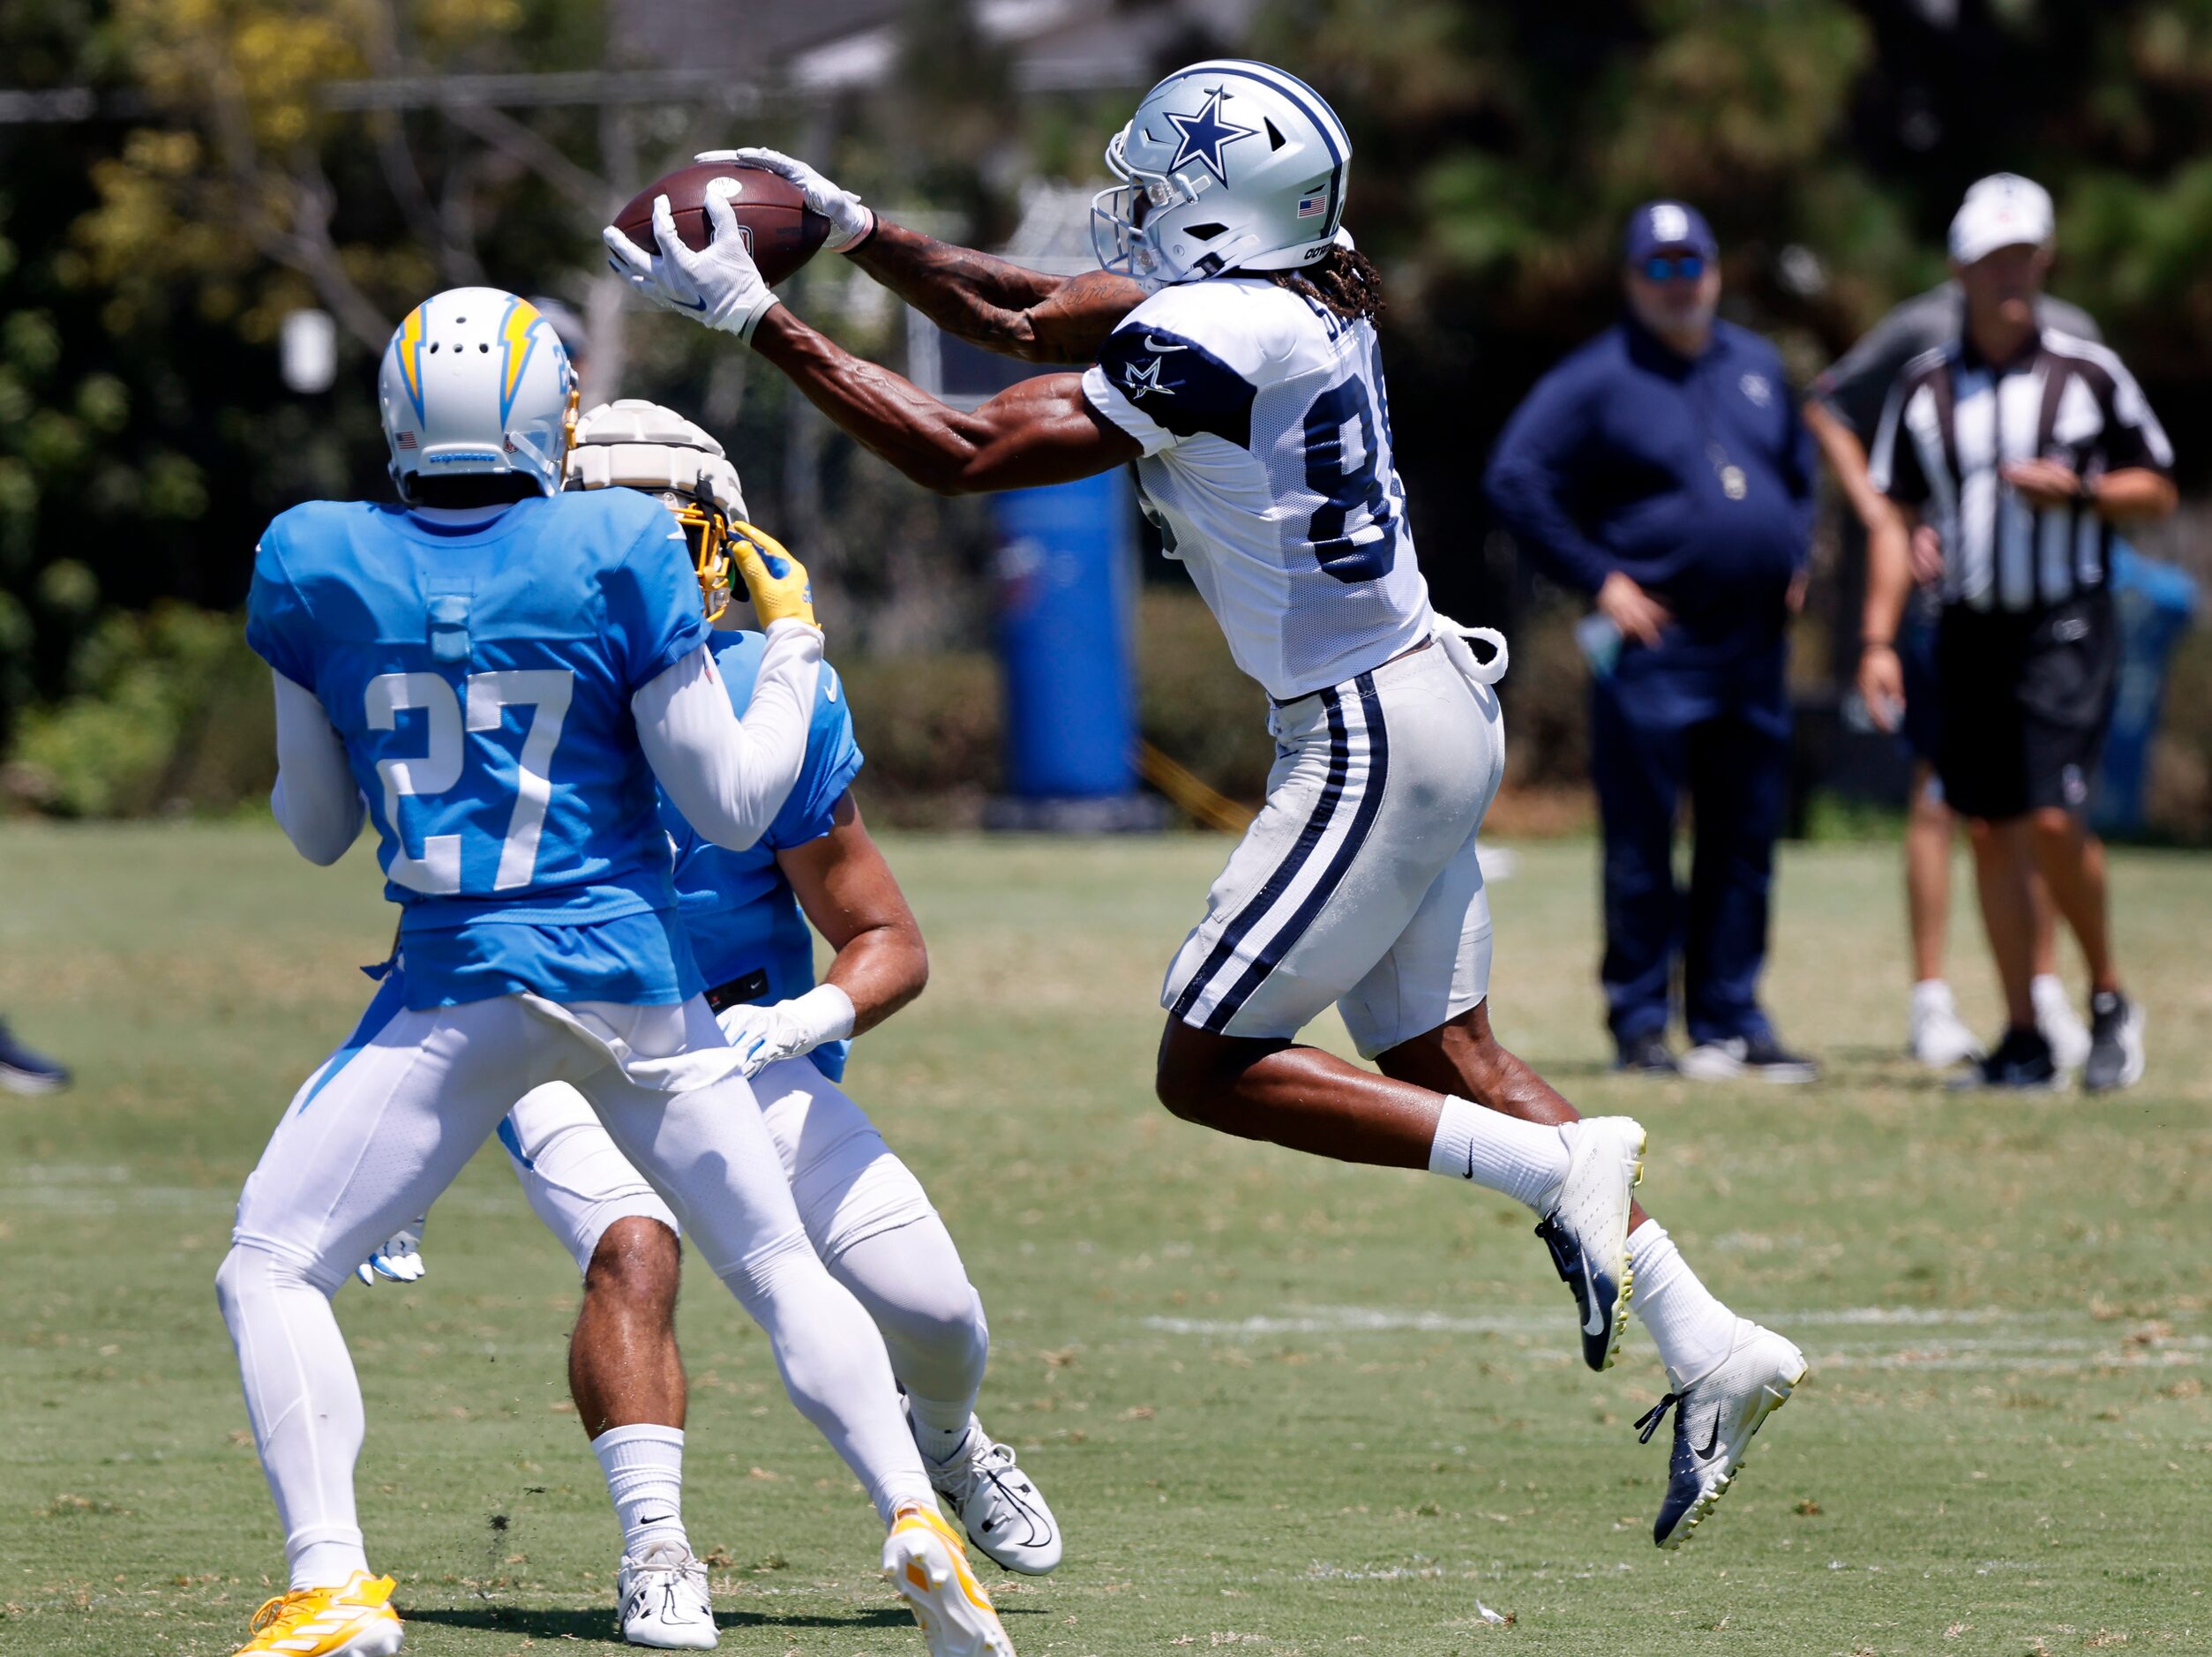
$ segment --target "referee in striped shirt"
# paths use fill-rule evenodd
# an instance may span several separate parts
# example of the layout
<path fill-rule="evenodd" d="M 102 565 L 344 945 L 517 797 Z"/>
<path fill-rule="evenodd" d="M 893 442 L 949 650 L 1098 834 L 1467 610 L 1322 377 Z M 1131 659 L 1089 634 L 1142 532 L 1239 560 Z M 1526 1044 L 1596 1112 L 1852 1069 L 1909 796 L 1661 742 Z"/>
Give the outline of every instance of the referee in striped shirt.
<path fill-rule="evenodd" d="M 2030 856 L 2084 954 L 2091 979 L 2091 1048 L 2081 1079 L 2092 1091 L 2132 1084 L 2143 1069 L 2141 1011 L 2123 992 L 2111 943 L 2103 860 L 2081 821 L 2115 700 L 2119 641 L 2108 583 L 2115 526 L 2167 515 L 2176 505 L 2170 444 L 2133 376 L 2109 349 L 2037 323 L 2036 306 L 2051 259 L 2052 215 L 2049 195 L 2029 181 L 2004 175 L 1971 194 L 1951 227 L 1951 258 L 1967 301 L 1959 338 L 1908 363 L 1891 388 L 1870 459 L 1871 479 L 1893 507 L 1871 538 L 1859 686 L 1877 720 L 1893 728 L 1903 713 L 1905 682 L 1893 642 L 1912 585 L 1908 538 L 1920 523 L 1934 529 L 1943 563 L 1936 667 L 1945 711 L 1936 763 L 1948 802 L 1969 820 L 1982 905 L 2006 1001 L 2008 1029 L 1979 1067 L 1983 1083 L 2007 1087 L 2048 1086 L 2056 1074 L 2050 1046 L 2037 1031 L 2030 986 L 2033 940 L 2026 871 Z"/>

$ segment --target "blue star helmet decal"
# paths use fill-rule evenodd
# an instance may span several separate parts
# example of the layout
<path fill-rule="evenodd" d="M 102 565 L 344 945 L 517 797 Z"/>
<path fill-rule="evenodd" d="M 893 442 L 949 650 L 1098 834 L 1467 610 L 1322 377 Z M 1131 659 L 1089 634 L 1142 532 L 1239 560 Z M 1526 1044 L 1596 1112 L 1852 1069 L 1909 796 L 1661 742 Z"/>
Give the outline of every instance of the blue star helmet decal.
<path fill-rule="evenodd" d="M 1180 139 L 1178 150 L 1167 170 L 1173 174 L 1193 159 L 1201 160 L 1219 183 L 1227 184 L 1220 153 L 1226 146 L 1241 138 L 1257 136 L 1257 129 L 1243 127 L 1225 120 L 1219 112 L 1226 89 L 1216 87 L 1210 94 L 1200 111 L 1188 116 L 1166 111 L 1166 119 L 1176 128 Z"/>

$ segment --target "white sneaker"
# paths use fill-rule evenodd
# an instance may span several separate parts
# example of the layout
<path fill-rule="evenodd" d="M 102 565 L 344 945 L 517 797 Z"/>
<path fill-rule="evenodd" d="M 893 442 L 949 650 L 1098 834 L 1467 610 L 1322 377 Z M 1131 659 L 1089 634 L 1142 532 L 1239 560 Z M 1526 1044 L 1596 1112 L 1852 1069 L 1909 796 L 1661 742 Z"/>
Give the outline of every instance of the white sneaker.
<path fill-rule="evenodd" d="M 906 1601 L 925 1634 L 932 1657 L 1016 1657 L 1015 1650 L 983 1588 L 973 1575 L 958 1537 L 935 1511 L 911 1505 L 897 1511 L 881 1558 L 886 1576 Z"/>
<path fill-rule="evenodd" d="M 950 1460 L 941 1464 L 924 1452 L 924 1464 L 934 1488 L 955 1507 L 971 1543 L 1003 1569 L 1031 1576 L 1052 1572 L 1062 1557 L 1061 1536 L 1051 1510 L 1030 1478 L 1017 1466 L 1015 1453 L 1008 1445 L 994 1443 L 971 1414 L 967 1432 Z"/>
<path fill-rule="evenodd" d="M 2051 1047 L 2054 1062 L 2061 1071 L 2078 1071 L 2088 1059 L 2092 1041 L 2090 1031 L 2072 1006 L 2061 978 L 2052 975 L 2042 975 L 2031 980 L 2031 998 L 2037 1028 Z"/>
<path fill-rule="evenodd" d="M 1703 1376 L 1666 1395 L 1656 1407 L 1637 1421 L 1640 1442 L 1648 1442 L 1671 1406 L 1676 1410 L 1668 1486 L 1654 1526 L 1654 1541 L 1662 1549 L 1678 1548 L 1729 1488 L 1753 1437 L 1766 1417 L 1786 1402 L 1810 1368 L 1799 1349 L 1781 1336 L 1748 1320 L 1739 1319 L 1728 1354 Z"/>
<path fill-rule="evenodd" d="M 1627 1242 L 1632 1190 L 1641 1179 L 1646 1135 L 1641 1124 L 1628 1117 L 1584 1118 L 1563 1126 L 1560 1131 L 1569 1151 L 1569 1168 L 1554 1204 L 1535 1229 L 1550 1251 L 1555 1267 L 1575 1295 L 1586 1363 L 1594 1371 L 1608 1368 L 1616 1358 L 1633 1284 Z"/>
<path fill-rule="evenodd" d="M 632 1645 L 661 1649 L 712 1649 L 719 1638 L 712 1614 L 707 1568 L 684 1543 L 671 1541 L 649 1544 L 637 1557 L 624 1556 L 617 1576 L 620 1628 L 624 1639 Z"/>
<path fill-rule="evenodd" d="M 1908 1050 L 1921 1063 L 1931 1069 L 1947 1070 L 1963 1063 L 1977 1061 L 1984 1055 L 1984 1046 L 1958 1014 L 1950 986 L 1939 978 L 1916 983 L 1911 994 Z"/>

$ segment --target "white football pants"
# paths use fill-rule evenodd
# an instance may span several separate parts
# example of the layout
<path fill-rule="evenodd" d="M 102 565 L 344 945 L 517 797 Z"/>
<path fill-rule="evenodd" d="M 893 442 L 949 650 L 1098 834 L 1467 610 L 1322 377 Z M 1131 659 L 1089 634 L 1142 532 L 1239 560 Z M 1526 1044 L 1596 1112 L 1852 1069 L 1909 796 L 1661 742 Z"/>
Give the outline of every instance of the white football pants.
<path fill-rule="evenodd" d="M 802 1056 L 765 1066 L 752 1084 L 810 1242 L 832 1275 L 858 1298 L 881 1333 L 897 1380 L 919 1405 L 940 1405 L 948 1414 L 971 1410 L 987 1365 L 989 1337 L 983 1308 L 949 1233 L 917 1177 L 895 1154 L 859 1105 Z M 555 1082 L 535 1090 L 517 1103 L 498 1133 L 532 1209 L 586 1273 L 601 1237 L 619 1218 L 646 1218 L 678 1229 L 675 1217 L 613 1142 L 588 1102 L 574 1088 Z"/>
<path fill-rule="evenodd" d="M 701 997 L 679 1007 L 559 1006 L 527 994 L 416 1012 L 383 997 L 352 1039 L 319 1069 L 289 1106 L 242 1196 L 230 1252 L 217 1274 L 218 1295 L 239 1357 L 250 1419 L 286 1536 L 288 1557 L 360 1550 L 352 1476 L 364 1430 L 361 1393 L 329 1299 L 368 1250 L 431 1205 L 522 1092 L 552 1080 L 568 1081 L 589 1101 L 607 1131 L 689 1230 L 704 1260 L 769 1334 L 789 1396 L 851 1466 L 886 1519 L 897 1504 L 935 1499 L 900 1409 L 882 1342 L 859 1301 L 822 1267 L 799 1220 L 776 1146 L 742 1077 L 664 1091 L 632 1079 L 683 1075 L 678 1054 L 727 1045 Z"/>
<path fill-rule="evenodd" d="M 1481 821 L 1502 779 L 1504 739 L 1494 681 L 1503 664 L 1479 664 L 1457 634 L 1443 630 L 1430 646 L 1271 711 L 1270 728 L 1278 748 L 1265 803 L 1209 893 L 1206 914 L 1180 949 L 1166 975 L 1161 1005 L 1183 1023 L 1233 1037 L 1291 1038 L 1333 1002 L 1361 1053 L 1369 1058 L 1444 1023 L 1487 999 L 1491 963 L 1491 923 L 1476 844 Z"/>

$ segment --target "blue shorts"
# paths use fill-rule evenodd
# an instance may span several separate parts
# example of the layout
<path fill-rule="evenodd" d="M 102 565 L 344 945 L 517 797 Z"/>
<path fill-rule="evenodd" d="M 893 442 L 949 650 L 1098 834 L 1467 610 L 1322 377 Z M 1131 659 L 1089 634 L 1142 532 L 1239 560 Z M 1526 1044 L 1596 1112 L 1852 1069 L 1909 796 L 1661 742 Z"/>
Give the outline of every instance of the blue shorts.
<path fill-rule="evenodd" d="M 1906 704 L 1899 738 L 1910 757 L 1932 765 L 1938 758 L 1942 728 L 1942 703 L 1936 663 L 1937 624 L 1916 602 L 1908 605 L 1895 641 L 1902 673 Z"/>

